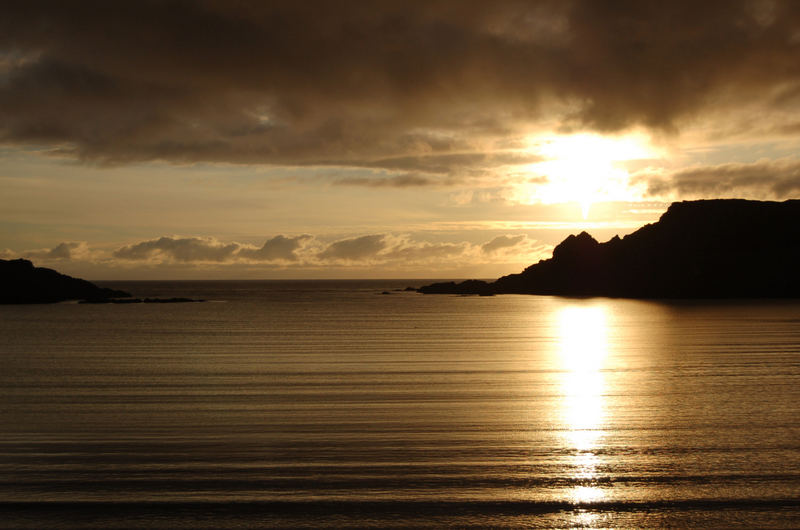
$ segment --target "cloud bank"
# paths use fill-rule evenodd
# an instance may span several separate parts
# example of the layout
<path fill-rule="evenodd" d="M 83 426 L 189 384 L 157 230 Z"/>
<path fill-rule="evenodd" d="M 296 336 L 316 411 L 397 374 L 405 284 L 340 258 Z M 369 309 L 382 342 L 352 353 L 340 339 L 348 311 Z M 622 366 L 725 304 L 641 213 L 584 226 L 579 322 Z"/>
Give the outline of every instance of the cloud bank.
<path fill-rule="evenodd" d="M 284 261 L 288 262 L 297 261 L 298 257 L 296 253 L 311 236 L 305 235 L 290 238 L 282 235 L 278 235 L 266 241 L 262 247 L 255 247 L 234 242 L 230 243 L 223 243 L 212 237 L 202 237 L 180 238 L 166 236 L 121 247 L 112 253 L 113 258 L 132 261 L 170 261 L 187 263 L 192 262 L 225 262 L 246 260 L 260 262 Z"/>
<path fill-rule="evenodd" d="M 800 104 L 800 3 L 788 0 L 560 1 L 408 0 L 275 2 L 175 1 L 68 2 L 41 0 L 8 0 L 0 18 L 0 143 L 52 145 L 57 151 L 86 160 L 109 163 L 150 160 L 359 166 L 399 171 L 409 175 L 386 181 L 348 182 L 379 186 L 415 186 L 438 181 L 431 176 L 463 175 L 522 160 L 489 160 L 491 153 L 514 155 L 513 140 L 538 127 L 580 128 L 606 132 L 639 126 L 670 133 L 707 111 L 733 109 L 757 100 L 762 110 L 783 115 L 785 134 L 796 134 Z M 159 250 L 189 257 L 192 243 L 179 250 Z M 231 250 L 221 248 L 217 260 Z"/>
<path fill-rule="evenodd" d="M 331 244 L 324 250 L 316 255 L 320 260 L 347 260 L 356 261 L 370 258 L 375 256 L 386 247 L 385 236 L 381 235 L 368 235 L 355 238 L 341 240 Z"/>
<path fill-rule="evenodd" d="M 62 242 L 50 249 L 31 250 L 24 253 L 23 256 L 30 259 L 53 260 L 91 259 L 93 254 L 89 247 L 87 242 L 83 241 L 70 241 L 68 242 Z"/>
<path fill-rule="evenodd" d="M 224 242 L 212 237 L 181 237 L 167 236 L 136 242 L 110 250 L 92 249 L 84 242 L 63 242 L 50 249 L 32 250 L 17 253 L 7 249 L 0 252 L 0 257 L 9 258 L 24 257 L 43 264 L 88 263 L 108 267 L 129 267 L 134 266 L 163 267 L 182 266 L 205 268 L 233 267 L 246 266 L 289 269 L 343 267 L 380 267 L 431 266 L 456 262 L 463 264 L 489 264 L 530 261 L 549 251 L 551 247 L 522 235 L 496 237 L 482 245 L 465 242 L 440 242 L 418 241 L 401 234 L 369 234 L 326 242 L 309 235 L 291 237 L 280 235 L 269 238 L 261 247 L 235 242 Z"/>
<path fill-rule="evenodd" d="M 710 166 L 692 167 L 670 173 L 651 173 L 646 171 L 635 175 L 634 180 L 645 184 L 648 196 L 669 198 L 674 197 L 690 198 L 749 197 L 764 199 L 787 199 L 800 195 L 800 160 L 792 159 L 780 159 L 778 160 L 763 160 L 753 163 L 732 163 Z"/>
<path fill-rule="evenodd" d="M 142 242 L 120 248 L 113 253 L 113 257 L 128 260 L 147 260 L 151 258 L 166 258 L 181 262 L 191 262 L 195 261 L 208 262 L 228 261 L 240 248 L 237 243 L 223 244 L 212 238 L 184 238 L 162 237 L 161 238 Z"/>
<path fill-rule="evenodd" d="M 519 245 L 526 237 L 521 235 L 515 236 L 502 235 L 504 236 L 498 236 L 481 246 L 481 250 L 485 253 L 492 253 L 502 249 L 507 249 Z"/>

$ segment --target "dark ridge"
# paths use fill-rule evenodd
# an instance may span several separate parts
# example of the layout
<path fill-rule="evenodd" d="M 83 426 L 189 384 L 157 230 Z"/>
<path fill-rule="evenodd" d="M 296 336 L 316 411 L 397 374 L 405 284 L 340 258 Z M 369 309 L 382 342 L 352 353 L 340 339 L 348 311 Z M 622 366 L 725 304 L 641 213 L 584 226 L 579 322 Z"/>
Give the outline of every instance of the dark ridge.
<path fill-rule="evenodd" d="M 130 297 L 129 293 L 122 291 L 99 287 L 88 281 L 71 277 L 57 272 L 51 269 L 36 267 L 30 261 L 24 259 L 0 260 L 0 304 L 31 304 L 52 303 L 70 300 L 88 299 L 97 300 Z"/>
<path fill-rule="evenodd" d="M 800 298 L 800 199 L 781 202 L 738 200 L 688 201 L 673 203 L 656 223 L 649 224 L 623 238 L 615 237 L 601 244 L 586 232 L 569 236 L 554 249 L 553 257 L 530 266 L 520 273 L 505 276 L 491 283 L 474 280 L 432 284 L 418 289 L 423 293 L 472 294 L 502 293 L 646 298 Z"/>

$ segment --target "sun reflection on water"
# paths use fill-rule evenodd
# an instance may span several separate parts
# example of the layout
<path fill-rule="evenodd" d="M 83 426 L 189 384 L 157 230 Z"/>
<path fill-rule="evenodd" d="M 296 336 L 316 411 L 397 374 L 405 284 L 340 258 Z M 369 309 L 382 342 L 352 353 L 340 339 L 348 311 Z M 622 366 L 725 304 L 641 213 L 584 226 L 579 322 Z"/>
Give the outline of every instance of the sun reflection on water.
<path fill-rule="evenodd" d="M 578 485 L 572 488 L 570 495 L 572 502 L 587 503 L 603 500 L 604 491 L 592 484 L 598 479 L 597 467 L 598 463 L 597 451 L 602 440 L 607 413 L 603 398 L 605 383 L 602 369 L 608 353 L 607 316 L 603 306 L 581 306 L 564 307 L 557 315 L 559 358 L 563 375 L 561 382 L 563 396 L 562 414 L 565 430 L 564 441 L 566 448 L 574 452 L 572 459 L 572 477 Z"/>

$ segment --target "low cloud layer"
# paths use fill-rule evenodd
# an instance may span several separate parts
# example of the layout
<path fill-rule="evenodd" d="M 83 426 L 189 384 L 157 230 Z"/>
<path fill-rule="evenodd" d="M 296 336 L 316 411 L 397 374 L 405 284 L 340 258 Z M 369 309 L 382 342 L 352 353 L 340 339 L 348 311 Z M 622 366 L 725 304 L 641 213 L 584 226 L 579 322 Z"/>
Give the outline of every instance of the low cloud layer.
<path fill-rule="evenodd" d="M 212 238 L 184 238 L 162 237 L 158 239 L 146 241 L 123 247 L 112 253 L 115 258 L 127 260 L 147 260 L 151 258 L 170 258 L 180 262 L 208 261 L 213 262 L 228 261 L 240 248 L 237 243 L 223 244 Z"/>
<path fill-rule="evenodd" d="M 348 183 L 381 186 L 415 186 L 441 182 L 441 178 L 521 163 L 507 142 L 541 126 L 615 131 L 636 125 L 669 133 L 709 110 L 734 109 L 757 100 L 763 109 L 797 124 L 800 105 L 800 3 L 788 0 L 626 1 L 562 0 L 488 2 L 483 0 L 385 1 L 226 2 L 211 0 L 192 2 L 11 0 L 4 3 L 0 26 L 0 142 L 54 146 L 60 152 L 92 161 L 119 163 L 144 160 L 253 162 L 379 167 L 407 175 L 387 180 Z M 166 249 L 175 242 L 164 241 L 151 248 L 188 258 L 196 251 L 223 259 L 231 250 L 186 241 L 181 249 Z M 775 126 L 786 134 L 797 134 L 796 128 Z M 488 159 L 498 153 L 511 159 Z M 147 246 L 129 252 L 150 252 Z"/>
<path fill-rule="evenodd" d="M 291 238 L 279 235 L 266 241 L 262 247 L 256 247 L 235 243 L 223 243 L 211 237 L 201 238 L 197 237 L 187 238 L 163 237 L 128 245 L 118 249 L 112 253 L 114 258 L 133 261 L 152 261 L 201 262 L 228 262 L 236 260 L 247 260 L 263 262 L 278 261 L 297 261 L 298 257 L 296 253 L 303 243 L 312 237 L 305 235 Z"/>
<path fill-rule="evenodd" d="M 733 163 L 700 167 L 694 167 L 667 174 L 643 172 L 635 176 L 635 180 L 646 185 L 647 194 L 654 197 L 710 198 L 725 197 L 749 197 L 761 199 L 784 199 L 796 197 L 800 194 L 800 160 L 793 159 L 765 160 L 753 163 Z"/>
<path fill-rule="evenodd" d="M 346 239 L 335 242 L 330 245 L 324 250 L 316 255 L 320 260 L 350 260 L 354 261 L 367 259 L 375 256 L 386 247 L 385 236 L 381 235 L 368 235 L 350 239 Z"/>
<path fill-rule="evenodd" d="M 334 181 L 334 185 L 340 185 L 361 186 L 379 188 L 408 188 L 423 187 L 439 185 L 448 185 L 452 183 L 450 179 L 444 180 L 437 179 L 422 175 L 414 174 L 405 174 L 401 175 L 384 177 L 357 177 L 345 178 Z"/>
<path fill-rule="evenodd" d="M 303 243 L 313 238 L 309 235 L 304 235 L 296 237 L 287 237 L 279 235 L 271 239 L 266 241 L 262 247 L 256 249 L 246 248 L 240 248 L 237 254 L 238 256 L 258 261 L 276 261 L 274 260 L 294 262 L 298 260 L 297 251 L 302 247 Z"/>
<path fill-rule="evenodd" d="M 30 259 L 55 260 L 87 259 L 91 257 L 91 252 L 87 242 L 70 241 L 72 242 L 63 242 L 50 249 L 31 250 L 23 253 L 23 257 Z"/>
<path fill-rule="evenodd" d="M 472 249 L 471 245 L 464 243 L 429 243 L 415 244 L 407 242 L 401 242 L 385 254 L 385 258 L 389 260 L 411 263 L 427 262 L 432 260 L 439 261 L 453 260 L 470 254 Z"/>
<path fill-rule="evenodd" d="M 481 248 L 484 253 L 490 253 L 497 252 L 498 250 L 511 248 L 519 244 L 525 240 L 525 236 L 521 235 L 515 236 L 502 235 L 504 236 L 499 236 L 482 245 Z"/>
<path fill-rule="evenodd" d="M 417 266 L 431 267 L 431 273 L 435 273 L 437 265 L 471 265 L 531 261 L 547 252 L 551 248 L 523 235 L 496 237 L 485 243 L 417 241 L 405 235 L 391 234 L 370 234 L 328 242 L 321 241 L 309 235 L 290 237 L 279 235 L 269 239 L 261 247 L 235 242 L 224 242 L 211 237 L 177 237 L 167 236 L 138 242 L 109 250 L 92 249 L 84 242 L 69 242 L 61 243 L 50 249 L 16 252 L 7 249 L 0 254 L 4 258 L 26 257 L 42 265 L 86 262 L 105 267 L 121 267 L 140 266 L 155 267 L 174 266 L 202 268 L 253 266 L 290 268 L 369 267 L 394 267 Z"/>

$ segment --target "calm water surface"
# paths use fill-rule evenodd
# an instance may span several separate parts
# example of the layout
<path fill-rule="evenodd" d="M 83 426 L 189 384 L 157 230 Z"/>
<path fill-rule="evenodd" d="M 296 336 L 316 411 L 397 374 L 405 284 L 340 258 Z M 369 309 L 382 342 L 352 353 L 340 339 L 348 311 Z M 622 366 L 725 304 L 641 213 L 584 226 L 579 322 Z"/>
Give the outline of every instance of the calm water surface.
<path fill-rule="evenodd" d="M 525 296 L 465 297 L 393 292 L 410 282 L 139 282 L 112 284 L 143 296 L 190 296 L 213 300 L 202 304 L 0 306 L 0 527 L 434 526 L 619 527 L 641 526 L 798 527 L 800 516 L 800 301 L 666 302 Z"/>

